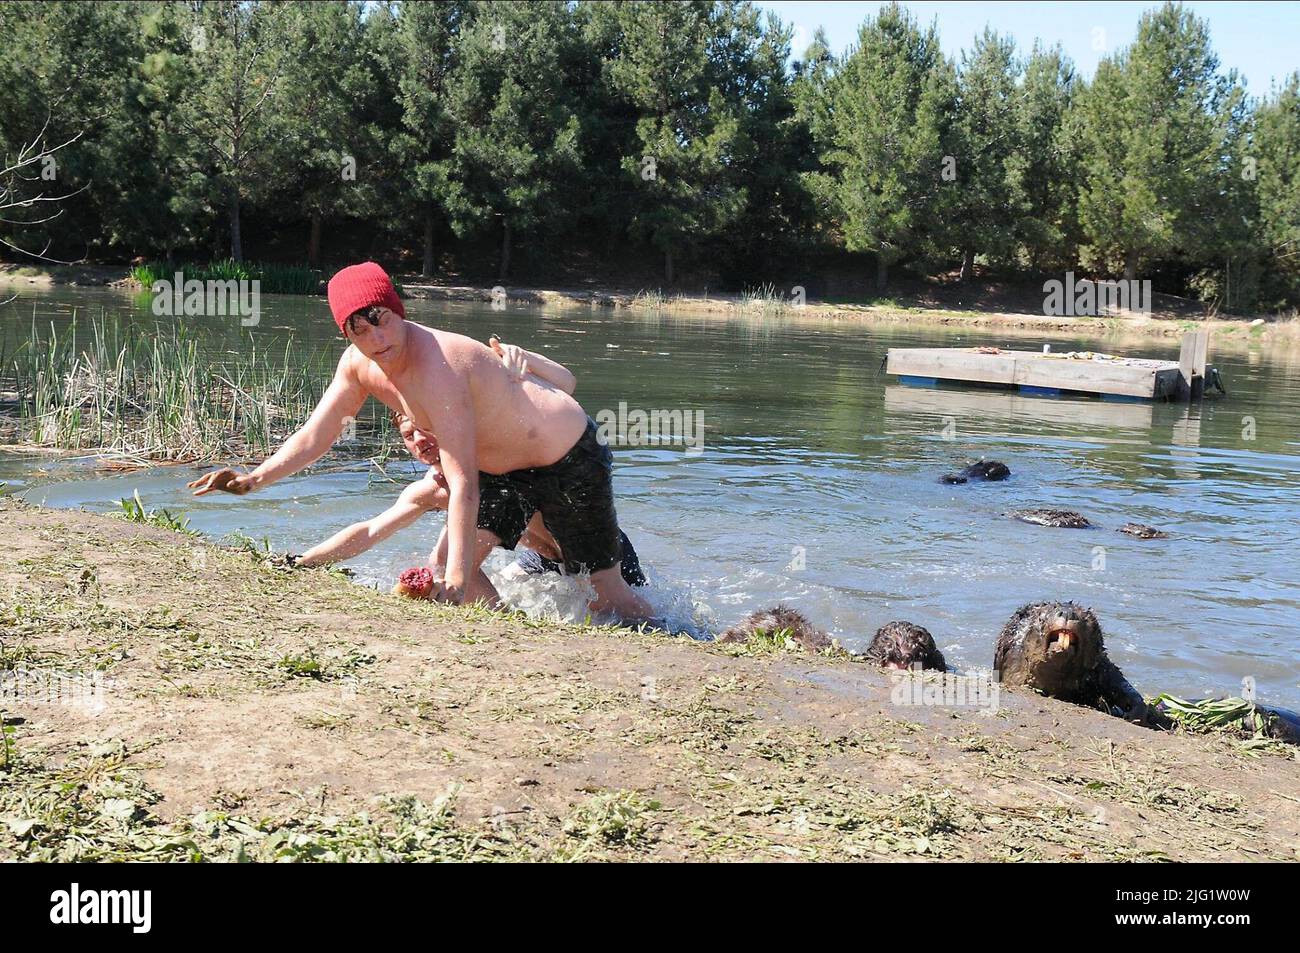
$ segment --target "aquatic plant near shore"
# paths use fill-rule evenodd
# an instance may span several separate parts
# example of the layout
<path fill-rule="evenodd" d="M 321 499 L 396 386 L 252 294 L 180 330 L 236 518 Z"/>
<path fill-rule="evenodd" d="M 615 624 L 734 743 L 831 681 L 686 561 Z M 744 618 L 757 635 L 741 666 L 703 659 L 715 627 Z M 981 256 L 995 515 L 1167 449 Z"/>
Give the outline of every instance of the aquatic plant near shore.
<path fill-rule="evenodd" d="M 10 442 L 53 448 L 120 454 L 144 461 L 196 462 L 251 459 L 269 454 L 308 418 L 332 376 L 335 355 L 326 351 L 304 351 L 291 340 L 266 346 L 262 337 L 249 335 L 239 350 L 215 352 L 176 327 L 152 333 L 128 333 L 100 314 L 86 326 L 75 319 L 68 330 L 39 329 L 34 318 L 28 335 L 14 346 L 0 341 L 0 437 Z M 341 448 L 364 452 L 386 448 L 393 438 L 383 416 L 371 405 L 366 415 L 348 424 Z"/>
<path fill-rule="evenodd" d="M 319 270 L 304 266 L 241 262 L 225 259 L 202 264 L 192 263 L 179 264 L 164 262 L 150 262 L 132 267 L 128 274 L 129 280 L 146 291 L 152 289 L 156 281 L 173 281 L 177 272 L 183 273 L 185 280 L 209 281 L 260 281 L 260 294 L 275 294 L 313 295 L 322 293 L 323 273 Z"/>
<path fill-rule="evenodd" d="M 198 536 L 198 532 L 189 528 L 189 518 L 185 514 L 173 515 L 168 509 L 146 509 L 139 495 L 139 491 L 135 490 L 132 497 L 119 500 L 122 512 L 119 516 L 131 522 L 137 522 L 160 527 L 192 536 Z"/>

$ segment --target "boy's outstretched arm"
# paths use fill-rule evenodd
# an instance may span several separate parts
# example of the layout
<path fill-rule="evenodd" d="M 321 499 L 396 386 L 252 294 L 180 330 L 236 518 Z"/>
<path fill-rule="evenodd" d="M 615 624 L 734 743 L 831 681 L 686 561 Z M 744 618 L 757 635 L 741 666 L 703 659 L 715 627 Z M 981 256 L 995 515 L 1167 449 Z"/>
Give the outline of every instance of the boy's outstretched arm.
<path fill-rule="evenodd" d="M 197 496 L 219 490 L 242 495 L 304 469 L 324 455 L 339 437 L 348 418 L 355 418 L 368 396 L 351 367 L 351 348 L 341 358 L 333 379 L 315 410 L 304 426 L 290 436 L 278 450 L 250 473 L 244 474 L 229 468 L 221 468 L 187 484 Z"/>
<path fill-rule="evenodd" d="M 325 565 L 351 558 L 371 548 L 400 530 L 412 524 L 431 510 L 442 509 L 446 507 L 446 488 L 431 474 L 427 477 L 406 487 L 394 505 L 372 519 L 355 523 L 307 551 L 298 561 L 298 565 L 306 567 Z"/>
<path fill-rule="evenodd" d="M 306 551 L 298 561 L 299 566 L 323 566 L 356 556 L 384 541 L 400 529 L 405 529 L 431 510 L 441 510 L 448 504 L 446 487 L 438 484 L 431 472 L 428 477 L 409 485 L 395 503 L 380 514 L 340 530 L 328 539 Z"/>

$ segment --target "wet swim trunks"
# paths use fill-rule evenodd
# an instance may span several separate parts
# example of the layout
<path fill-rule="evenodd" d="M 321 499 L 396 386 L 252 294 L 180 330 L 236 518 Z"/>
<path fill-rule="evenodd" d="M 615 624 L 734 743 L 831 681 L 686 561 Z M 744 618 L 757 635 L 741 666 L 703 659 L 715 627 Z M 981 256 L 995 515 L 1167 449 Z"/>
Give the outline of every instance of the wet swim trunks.
<path fill-rule="evenodd" d="M 639 562 L 639 558 L 630 540 L 625 533 L 620 532 L 622 548 L 621 565 L 621 574 L 629 586 L 638 587 L 646 585 L 647 581 Z M 529 549 L 525 549 L 518 555 L 517 564 L 530 575 L 537 575 L 549 572 L 560 573 L 563 567 L 557 562 Z"/>
<path fill-rule="evenodd" d="M 550 466 L 522 469 L 503 474 L 480 473 L 478 527 L 496 534 L 504 548 L 514 550 L 534 512 L 540 512 L 547 530 L 554 536 L 564 556 L 564 566 L 567 573 L 596 572 L 613 566 L 622 556 L 622 541 L 614 506 L 612 482 L 612 453 L 597 439 L 597 425 L 589 417 L 587 429 L 564 457 Z"/>

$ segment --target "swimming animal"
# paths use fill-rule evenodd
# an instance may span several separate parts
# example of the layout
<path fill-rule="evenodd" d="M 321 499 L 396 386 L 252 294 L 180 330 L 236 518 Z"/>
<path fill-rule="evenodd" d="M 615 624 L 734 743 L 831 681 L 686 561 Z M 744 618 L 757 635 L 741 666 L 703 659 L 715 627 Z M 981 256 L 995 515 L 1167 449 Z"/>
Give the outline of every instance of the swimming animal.
<path fill-rule="evenodd" d="M 1077 512 L 1047 508 L 1032 508 L 1013 511 L 1007 514 L 1013 518 L 1025 522 L 1050 527 L 1083 529 L 1092 528 L 1093 524 L 1088 519 Z"/>
<path fill-rule="evenodd" d="M 794 642 L 806 651 L 818 652 L 832 647 L 832 641 L 829 635 L 817 628 L 800 612 L 781 603 L 769 609 L 753 612 L 743 620 L 725 631 L 716 641 L 720 643 L 743 643 L 755 636 L 774 638 L 780 635 Z"/>
<path fill-rule="evenodd" d="M 1007 465 L 998 461 L 981 461 L 970 464 L 958 472 L 946 474 L 941 478 L 941 482 L 947 484 L 964 484 L 972 480 L 1001 481 L 1012 475 Z"/>
<path fill-rule="evenodd" d="M 931 669 L 943 672 L 947 670 L 945 661 L 932 636 L 925 628 L 906 621 L 893 621 L 879 628 L 864 655 L 866 659 L 887 668 L 906 670 L 918 665 L 923 669 Z"/>
<path fill-rule="evenodd" d="M 1107 656 L 1100 624 L 1092 611 L 1073 602 L 1041 602 L 1023 606 L 1015 612 L 1002 629 L 995 646 L 994 667 L 1004 688 L 1027 688 L 1064 701 L 1095 707 L 1124 718 L 1149 724 L 1154 720 L 1144 700 Z"/>

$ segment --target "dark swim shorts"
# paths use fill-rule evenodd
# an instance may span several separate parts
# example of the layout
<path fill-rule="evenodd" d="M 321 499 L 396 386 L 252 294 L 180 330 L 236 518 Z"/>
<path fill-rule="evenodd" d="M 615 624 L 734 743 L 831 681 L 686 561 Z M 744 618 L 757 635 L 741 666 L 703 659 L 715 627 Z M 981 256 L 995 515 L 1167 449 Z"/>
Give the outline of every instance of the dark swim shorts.
<path fill-rule="evenodd" d="M 504 548 L 514 550 L 534 512 L 540 512 L 547 530 L 554 536 L 564 556 L 565 571 L 571 574 L 602 571 L 621 561 L 622 541 L 614 506 L 612 480 L 612 453 L 597 438 L 597 425 L 589 417 L 586 431 L 560 461 L 548 466 L 517 470 L 501 475 L 480 473 L 478 527 L 496 534 Z"/>
<path fill-rule="evenodd" d="M 626 533 L 620 532 L 622 546 L 621 555 L 621 574 L 629 586 L 639 587 L 647 585 L 647 579 L 640 565 L 638 555 Z M 530 575 L 538 575 L 549 572 L 560 573 L 563 568 L 559 563 L 529 549 L 525 549 L 518 555 L 517 564 Z"/>

